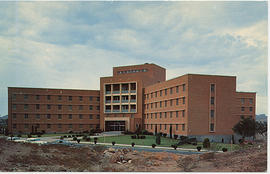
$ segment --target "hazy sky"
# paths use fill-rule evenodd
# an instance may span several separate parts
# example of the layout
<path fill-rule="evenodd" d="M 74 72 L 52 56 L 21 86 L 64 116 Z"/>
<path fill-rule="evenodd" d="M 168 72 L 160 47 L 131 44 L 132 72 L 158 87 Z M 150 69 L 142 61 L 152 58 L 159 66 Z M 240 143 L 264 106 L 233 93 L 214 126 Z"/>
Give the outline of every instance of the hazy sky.
<path fill-rule="evenodd" d="M 187 73 L 196 73 L 226 75 L 237 75 L 237 91 L 257 92 L 257 114 L 267 113 L 267 2 L 241 2 L 0 2 L 0 114 L 5 116 L 8 112 L 8 102 L 7 87 L 38 87 L 61 88 L 90 89 L 99 89 L 99 77 L 104 76 L 112 76 L 112 66 L 148 63 L 155 63 L 167 69 L 167 80 Z"/>

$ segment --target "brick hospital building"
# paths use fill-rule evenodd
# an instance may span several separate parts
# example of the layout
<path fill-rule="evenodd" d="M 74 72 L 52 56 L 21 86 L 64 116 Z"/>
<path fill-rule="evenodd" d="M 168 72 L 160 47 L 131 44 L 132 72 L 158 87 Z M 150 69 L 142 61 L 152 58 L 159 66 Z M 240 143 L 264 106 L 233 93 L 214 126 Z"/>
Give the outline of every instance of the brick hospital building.
<path fill-rule="evenodd" d="M 188 74 L 166 81 L 166 69 L 154 64 L 146 64 L 139 65 L 113 67 L 113 77 L 100 77 L 100 90 L 46 89 L 48 88 L 28 88 L 8 87 L 8 123 L 9 131 L 13 133 L 24 132 L 39 132 L 43 130 L 46 132 L 69 132 L 67 131 L 79 132 L 99 128 L 104 131 L 123 131 L 125 130 L 134 131 L 138 128 L 147 130 L 151 132 L 159 131 L 157 132 L 169 133 L 171 128 L 173 134 L 201 138 L 207 137 L 214 140 L 219 139 L 229 140 L 233 133 L 232 128 L 242 117 L 251 117 L 255 119 L 255 113 L 256 93 L 252 92 L 236 92 L 236 76 L 230 76 L 207 75 L 193 74 Z"/>

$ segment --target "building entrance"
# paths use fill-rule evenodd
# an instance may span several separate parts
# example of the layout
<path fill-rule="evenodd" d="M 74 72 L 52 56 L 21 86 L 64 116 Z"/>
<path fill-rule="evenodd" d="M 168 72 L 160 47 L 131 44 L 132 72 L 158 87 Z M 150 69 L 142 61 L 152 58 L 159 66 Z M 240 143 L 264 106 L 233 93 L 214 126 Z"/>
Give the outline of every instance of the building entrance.
<path fill-rule="evenodd" d="M 125 131 L 125 121 L 105 121 L 105 131 Z"/>

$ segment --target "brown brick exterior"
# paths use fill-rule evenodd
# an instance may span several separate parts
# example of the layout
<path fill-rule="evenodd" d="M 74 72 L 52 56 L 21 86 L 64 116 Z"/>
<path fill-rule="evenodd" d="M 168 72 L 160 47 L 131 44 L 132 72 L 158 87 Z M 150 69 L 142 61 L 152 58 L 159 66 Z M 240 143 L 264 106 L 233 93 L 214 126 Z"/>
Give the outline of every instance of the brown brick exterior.
<path fill-rule="evenodd" d="M 105 126 L 107 122 L 124 122 L 124 130 L 135 131 L 138 126 L 151 132 L 161 132 L 169 134 L 171 126 L 172 134 L 189 136 L 212 135 L 233 135 L 232 128 L 242 117 L 250 117 L 255 118 L 255 113 L 256 93 L 246 92 L 236 92 L 236 76 L 230 76 L 205 75 L 193 74 L 188 74 L 166 81 L 166 69 L 154 64 L 137 65 L 117 67 L 113 67 L 113 77 L 100 77 L 100 90 L 42 89 L 44 88 L 20 88 L 8 87 L 9 114 L 8 123 L 9 132 L 29 132 L 33 131 L 60 132 L 66 132 L 70 131 L 79 132 L 99 128 L 105 130 L 113 125 Z M 68 100 L 72 95 L 72 101 Z M 61 119 L 58 118 L 61 113 Z M 69 118 L 72 113 L 72 119 Z M 92 110 L 89 109 L 91 104 Z M 38 124 L 40 128 L 36 128 Z M 59 100 L 60 95 L 62 99 Z"/>

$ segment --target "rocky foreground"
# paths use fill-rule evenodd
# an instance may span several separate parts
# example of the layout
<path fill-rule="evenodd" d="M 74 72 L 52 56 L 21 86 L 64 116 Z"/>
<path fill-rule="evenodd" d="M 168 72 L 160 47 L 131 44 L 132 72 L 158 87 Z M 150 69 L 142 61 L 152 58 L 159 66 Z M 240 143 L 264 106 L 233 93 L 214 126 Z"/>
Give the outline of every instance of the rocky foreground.
<path fill-rule="evenodd" d="M 4 139 L 0 139 L 0 172 L 24 172 L 28 171 L 51 172 L 63 172 L 67 171 L 74 172 L 135 172 L 178 172 L 182 171 L 203 172 L 263 172 L 267 170 L 267 150 L 266 143 L 259 143 L 250 148 L 233 152 L 217 153 L 209 153 L 189 155 L 185 155 L 161 152 L 141 152 L 133 151 L 131 148 L 121 149 L 106 148 L 102 146 L 94 146 L 76 147 L 61 145 L 49 145 L 27 144 L 11 142 Z"/>

